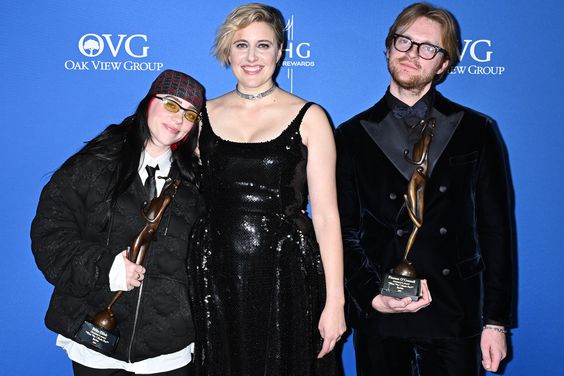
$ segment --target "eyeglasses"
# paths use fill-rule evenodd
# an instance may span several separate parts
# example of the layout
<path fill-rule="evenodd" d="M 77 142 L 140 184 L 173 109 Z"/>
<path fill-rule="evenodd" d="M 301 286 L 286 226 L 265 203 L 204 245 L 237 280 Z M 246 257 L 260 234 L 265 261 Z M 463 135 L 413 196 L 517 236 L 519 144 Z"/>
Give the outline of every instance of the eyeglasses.
<path fill-rule="evenodd" d="M 419 43 L 412 41 L 409 37 L 398 34 L 393 34 L 394 43 L 393 44 L 395 49 L 400 52 L 407 52 L 411 49 L 413 45 L 417 46 L 417 53 L 420 58 L 427 60 L 431 60 L 435 57 L 437 53 L 441 52 L 448 59 L 448 52 L 444 49 L 435 45 L 428 43 Z"/>
<path fill-rule="evenodd" d="M 156 96 L 154 97 L 160 99 L 163 103 L 164 108 L 169 112 L 176 113 L 181 110 L 181 109 L 185 111 L 183 116 L 187 121 L 194 123 L 197 119 L 199 115 L 198 112 L 192 109 L 188 109 L 184 108 L 171 97 L 160 97 Z"/>

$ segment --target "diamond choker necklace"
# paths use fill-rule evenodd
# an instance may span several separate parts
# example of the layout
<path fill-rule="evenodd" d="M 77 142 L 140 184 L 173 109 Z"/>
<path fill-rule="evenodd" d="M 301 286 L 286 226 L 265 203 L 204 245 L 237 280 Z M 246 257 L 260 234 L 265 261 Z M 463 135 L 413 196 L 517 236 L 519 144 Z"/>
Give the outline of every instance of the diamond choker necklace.
<path fill-rule="evenodd" d="M 273 84 L 273 86 L 267 90 L 263 92 L 256 94 L 246 94 L 239 91 L 237 85 L 236 86 L 235 90 L 238 96 L 241 98 L 248 100 L 257 100 L 267 96 L 273 92 L 276 88 L 276 84 Z"/>

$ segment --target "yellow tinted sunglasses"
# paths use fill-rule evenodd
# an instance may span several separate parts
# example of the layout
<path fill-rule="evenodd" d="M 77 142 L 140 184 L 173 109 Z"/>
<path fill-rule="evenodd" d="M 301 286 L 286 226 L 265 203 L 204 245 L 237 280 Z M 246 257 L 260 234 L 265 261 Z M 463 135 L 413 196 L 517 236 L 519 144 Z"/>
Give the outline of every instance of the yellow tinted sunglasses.
<path fill-rule="evenodd" d="M 184 118 L 190 122 L 193 123 L 196 121 L 199 115 L 198 112 L 193 109 L 188 109 L 184 108 L 177 102 L 171 97 L 160 97 L 156 96 L 154 97 L 160 99 L 163 103 L 164 108 L 169 112 L 176 113 L 181 110 L 184 110 Z"/>

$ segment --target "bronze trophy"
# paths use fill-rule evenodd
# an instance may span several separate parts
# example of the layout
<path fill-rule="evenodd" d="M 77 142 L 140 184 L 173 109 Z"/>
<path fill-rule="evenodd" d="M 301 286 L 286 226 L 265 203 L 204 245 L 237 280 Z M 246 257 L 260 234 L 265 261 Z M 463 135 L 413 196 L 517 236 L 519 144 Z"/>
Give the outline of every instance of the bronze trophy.
<path fill-rule="evenodd" d="M 173 199 L 180 184 L 180 180 L 175 180 L 167 179 L 161 195 L 153 199 L 145 209 L 141 209 L 141 216 L 145 219 L 146 223 L 143 228 L 135 238 L 131 241 L 128 256 L 129 260 L 139 265 L 143 264 L 144 258 L 155 236 L 166 209 Z M 107 355 L 112 355 L 119 340 L 119 334 L 114 330 L 116 326 L 116 318 L 111 308 L 120 298 L 124 293 L 124 291 L 118 291 L 105 309 L 97 313 L 91 321 L 88 320 L 84 321 L 75 336 L 75 340 L 84 345 Z"/>
<path fill-rule="evenodd" d="M 382 283 L 381 294 L 398 298 L 410 297 L 413 301 L 417 301 L 421 296 L 421 280 L 417 278 L 417 274 L 413 265 L 407 258 L 413 246 L 417 233 L 423 222 L 424 200 L 424 195 L 427 177 L 429 148 L 433 135 L 433 131 L 437 121 L 433 118 L 426 121 L 422 120 L 422 127 L 420 139 L 413 146 L 412 158 L 409 158 L 409 150 L 404 150 L 404 157 L 415 166 L 414 170 L 409 182 L 407 192 L 404 196 L 405 206 L 413 224 L 413 228 L 405 248 L 402 260 L 393 270 L 391 274 L 386 274 Z"/>

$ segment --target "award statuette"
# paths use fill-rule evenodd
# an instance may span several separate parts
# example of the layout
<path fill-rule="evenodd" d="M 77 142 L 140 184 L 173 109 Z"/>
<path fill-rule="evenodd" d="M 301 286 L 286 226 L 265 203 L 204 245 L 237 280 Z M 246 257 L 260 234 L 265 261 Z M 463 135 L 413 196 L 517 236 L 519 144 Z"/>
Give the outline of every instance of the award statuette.
<path fill-rule="evenodd" d="M 131 241 L 128 259 L 136 264 L 141 265 L 152 241 L 155 240 L 155 236 L 166 209 L 173 199 L 180 184 L 180 180 L 174 180 L 168 179 L 163 188 L 163 194 L 153 199 L 146 208 L 141 210 L 141 216 L 145 219 L 146 224 L 136 237 Z M 124 291 L 118 291 L 105 309 L 97 313 L 92 320 L 85 320 L 74 337 L 77 342 L 107 355 L 112 355 L 119 340 L 119 333 L 114 330 L 116 325 L 116 318 L 111 308 L 119 299 L 123 295 Z"/>
<path fill-rule="evenodd" d="M 415 166 L 414 170 L 410 179 L 407 192 L 404 196 L 405 206 L 413 224 L 413 228 L 405 248 L 402 260 L 393 270 L 391 274 L 386 274 L 382 283 L 381 294 L 398 298 L 410 297 L 413 301 L 417 301 L 421 296 L 421 280 L 417 278 L 417 274 L 413 265 L 407 258 L 413 246 L 417 233 L 423 222 L 424 200 L 424 195 L 427 177 L 429 148 L 433 135 L 433 131 L 437 121 L 433 118 L 427 121 L 422 121 L 422 127 L 420 139 L 413 146 L 412 158 L 410 159 L 408 150 L 404 150 L 404 157 Z"/>

